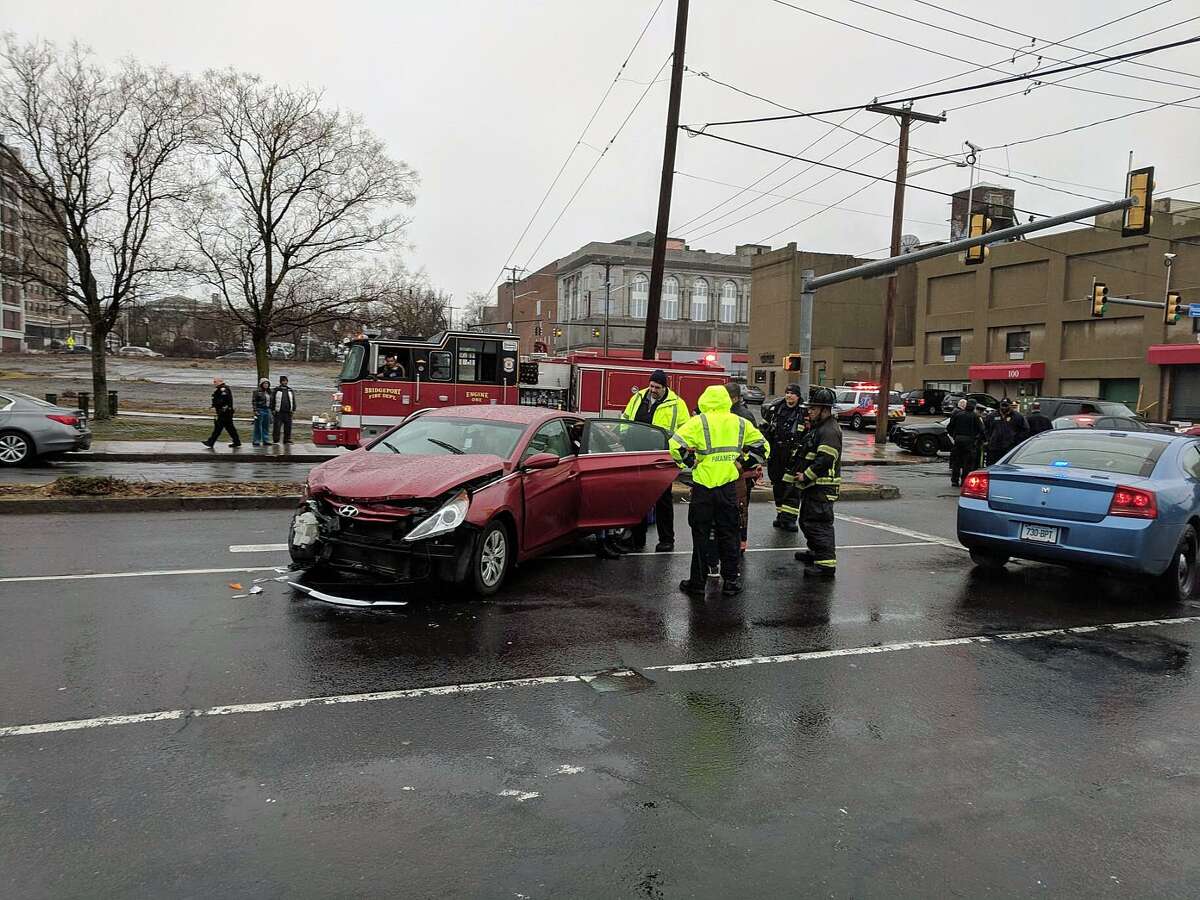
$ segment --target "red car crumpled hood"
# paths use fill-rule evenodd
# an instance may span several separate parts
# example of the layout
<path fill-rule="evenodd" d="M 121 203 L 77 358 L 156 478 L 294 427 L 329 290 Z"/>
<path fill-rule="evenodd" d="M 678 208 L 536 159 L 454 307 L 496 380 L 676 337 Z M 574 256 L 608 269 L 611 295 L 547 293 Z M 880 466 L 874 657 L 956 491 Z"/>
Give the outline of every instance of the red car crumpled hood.
<path fill-rule="evenodd" d="M 404 500 L 420 498 L 434 498 L 470 480 L 503 471 L 504 462 L 499 456 L 480 454 L 448 455 L 394 455 L 377 452 L 356 451 L 323 463 L 309 473 L 309 488 L 312 493 L 329 493 L 341 498 L 367 500 Z"/>

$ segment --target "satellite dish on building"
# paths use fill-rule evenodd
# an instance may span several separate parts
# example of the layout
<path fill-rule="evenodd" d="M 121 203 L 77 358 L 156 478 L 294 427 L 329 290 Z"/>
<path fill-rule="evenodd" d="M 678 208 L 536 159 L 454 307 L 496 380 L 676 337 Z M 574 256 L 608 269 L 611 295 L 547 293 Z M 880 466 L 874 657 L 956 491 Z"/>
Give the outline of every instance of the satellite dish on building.
<path fill-rule="evenodd" d="M 902 234 L 900 241 L 900 254 L 907 254 L 912 252 L 919 248 L 921 241 L 916 235 L 910 234 Z"/>

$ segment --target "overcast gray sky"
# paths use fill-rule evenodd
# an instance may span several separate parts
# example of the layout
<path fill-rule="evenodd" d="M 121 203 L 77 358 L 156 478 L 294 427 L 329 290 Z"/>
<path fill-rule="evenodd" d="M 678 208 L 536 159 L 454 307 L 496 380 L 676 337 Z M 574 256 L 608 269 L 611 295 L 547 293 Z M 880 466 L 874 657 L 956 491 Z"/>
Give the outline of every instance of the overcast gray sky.
<path fill-rule="evenodd" d="M 581 146 L 517 252 L 513 244 L 659 0 L 461 2 L 261 0 L 211 0 L 205 3 L 0 0 L 0 27 L 64 42 L 77 37 L 106 59 L 130 55 L 192 72 L 231 65 L 282 82 L 322 86 L 332 103 L 360 111 L 398 157 L 418 169 L 422 180 L 413 214 L 408 262 L 458 297 L 491 287 L 502 264 L 539 267 L 591 240 L 613 239 L 654 228 L 667 92 L 665 69 L 560 221 L 551 225 L 596 159 L 596 150 Z M 766 0 L 692 0 L 686 63 L 694 70 L 796 109 L 815 110 L 861 103 L 980 66 L 1025 73 L 1038 65 L 1035 55 L 1010 59 L 1026 39 L 996 26 L 1054 41 L 1152 5 L 1153 0 L 1012 0 L 1003 4 L 937 0 L 937 6 L 990 19 L 971 22 L 915 0 L 870 0 L 871 5 L 917 19 L 912 23 L 847 0 L 788 0 L 796 6 L 913 44 L 906 46 Z M 1143 62 L 1192 74 L 1158 71 L 1127 64 L 1116 69 L 1139 78 L 1092 72 L 1066 82 L 1074 87 L 1137 98 L 1132 100 L 1050 86 L 950 113 L 948 122 L 914 130 L 911 172 L 929 169 L 915 149 L 957 157 L 965 139 L 989 148 L 1144 108 L 1152 101 L 1189 101 L 1105 125 L 982 154 L 982 164 L 1036 182 L 1039 176 L 1068 180 L 1051 186 L 1105 200 L 1119 195 L 1130 148 L 1137 164 L 1155 164 L 1161 190 L 1200 180 L 1200 48 L 1200 43 L 1147 57 Z M 718 183 L 745 187 L 784 161 L 758 152 L 684 135 L 679 146 L 672 231 L 699 248 L 721 251 L 749 241 L 858 254 L 887 245 L 892 186 L 878 182 L 843 202 L 867 181 L 852 175 L 790 164 L 757 188 L 799 200 L 762 197 L 722 220 L 717 217 L 753 197 L 750 193 L 689 224 L 691 220 L 738 191 Z M 714 133 L 819 159 L 868 172 L 891 177 L 896 150 L 840 130 L 808 147 L 831 128 L 806 120 L 714 129 Z M 676 0 L 665 0 L 584 140 L 602 149 L 669 56 Z M 1200 35 L 1200 8 L 1194 0 L 1172 0 L 1066 43 L 1095 50 L 1195 17 L 1194 21 L 1115 47 L 1113 53 Z M 683 123 L 778 114 L 778 109 L 692 74 L 684 81 Z M 929 240 L 949 235 L 947 198 L 910 189 L 904 230 Z M 1088 205 L 1084 199 L 982 172 L 982 179 L 1016 187 L 1017 206 L 1050 214 Z M 949 192 L 967 186 L 967 171 L 950 166 L 913 178 L 913 184 Z M 1019 85 L 919 103 L 931 113 L 1020 90 Z M 894 142 L 895 122 L 862 112 L 845 124 Z M 926 89 L 930 90 L 1002 77 L 987 69 Z M 1080 54 L 1056 45 L 1041 59 L 1043 69 Z"/>

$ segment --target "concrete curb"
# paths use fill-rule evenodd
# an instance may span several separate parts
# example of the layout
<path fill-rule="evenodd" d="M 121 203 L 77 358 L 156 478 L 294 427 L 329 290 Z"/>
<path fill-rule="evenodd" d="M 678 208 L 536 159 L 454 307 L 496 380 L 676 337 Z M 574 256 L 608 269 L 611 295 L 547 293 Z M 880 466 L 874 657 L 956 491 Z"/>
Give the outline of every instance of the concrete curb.
<path fill-rule="evenodd" d="M 70 497 L 0 500 L 0 516 L 11 515 L 99 513 L 168 512 L 223 510 L 266 510 L 295 508 L 300 500 L 299 495 L 269 496 L 239 496 L 111 498 L 103 497 Z"/>

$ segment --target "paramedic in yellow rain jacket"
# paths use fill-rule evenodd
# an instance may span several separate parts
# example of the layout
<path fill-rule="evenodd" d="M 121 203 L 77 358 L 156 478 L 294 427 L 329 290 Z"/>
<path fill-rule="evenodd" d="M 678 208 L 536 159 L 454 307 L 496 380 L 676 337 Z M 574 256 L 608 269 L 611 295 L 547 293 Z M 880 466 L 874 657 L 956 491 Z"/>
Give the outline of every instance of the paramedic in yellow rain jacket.
<path fill-rule="evenodd" d="M 723 385 L 710 385 L 699 398 L 699 413 L 682 425 L 671 439 L 670 452 L 680 465 L 691 466 L 693 484 L 688 520 L 694 537 L 690 577 L 680 583 L 680 589 L 687 593 L 703 594 L 707 578 L 723 579 L 722 592 L 729 597 L 742 591 L 739 576 L 739 521 L 736 484 L 747 466 L 764 464 L 769 454 L 765 438 L 754 424 L 732 413 L 730 395 Z"/>
<path fill-rule="evenodd" d="M 831 389 L 819 387 L 811 392 L 809 404 L 810 424 L 801 448 L 795 478 L 801 497 L 799 526 L 805 537 L 808 549 L 795 554 L 795 559 L 807 563 L 803 571 L 806 576 L 833 576 L 836 571 L 836 559 L 833 503 L 839 498 L 841 479 L 842 431 L 832 410 L 836 397 Z"/>
<path fill-rule="evenodd" d="M 656 426 L 671 434 L 688 419 L 686 403 L 668 387 L 668 378 L 663 370 L 657 369 L 651 373 L 648 387 L 634 393 L 622 414 L 622 418 Z M 674 521 L 671 486 L 664 493 L 655 504 L 654 510 L 658 539 L 654 552 L 671 552 L 674 548 Z M 648 524 L 645 518 L 633 531 L 630 542 L 619 547 L 625 551 L 639 551 L 645 548 Z"/>

